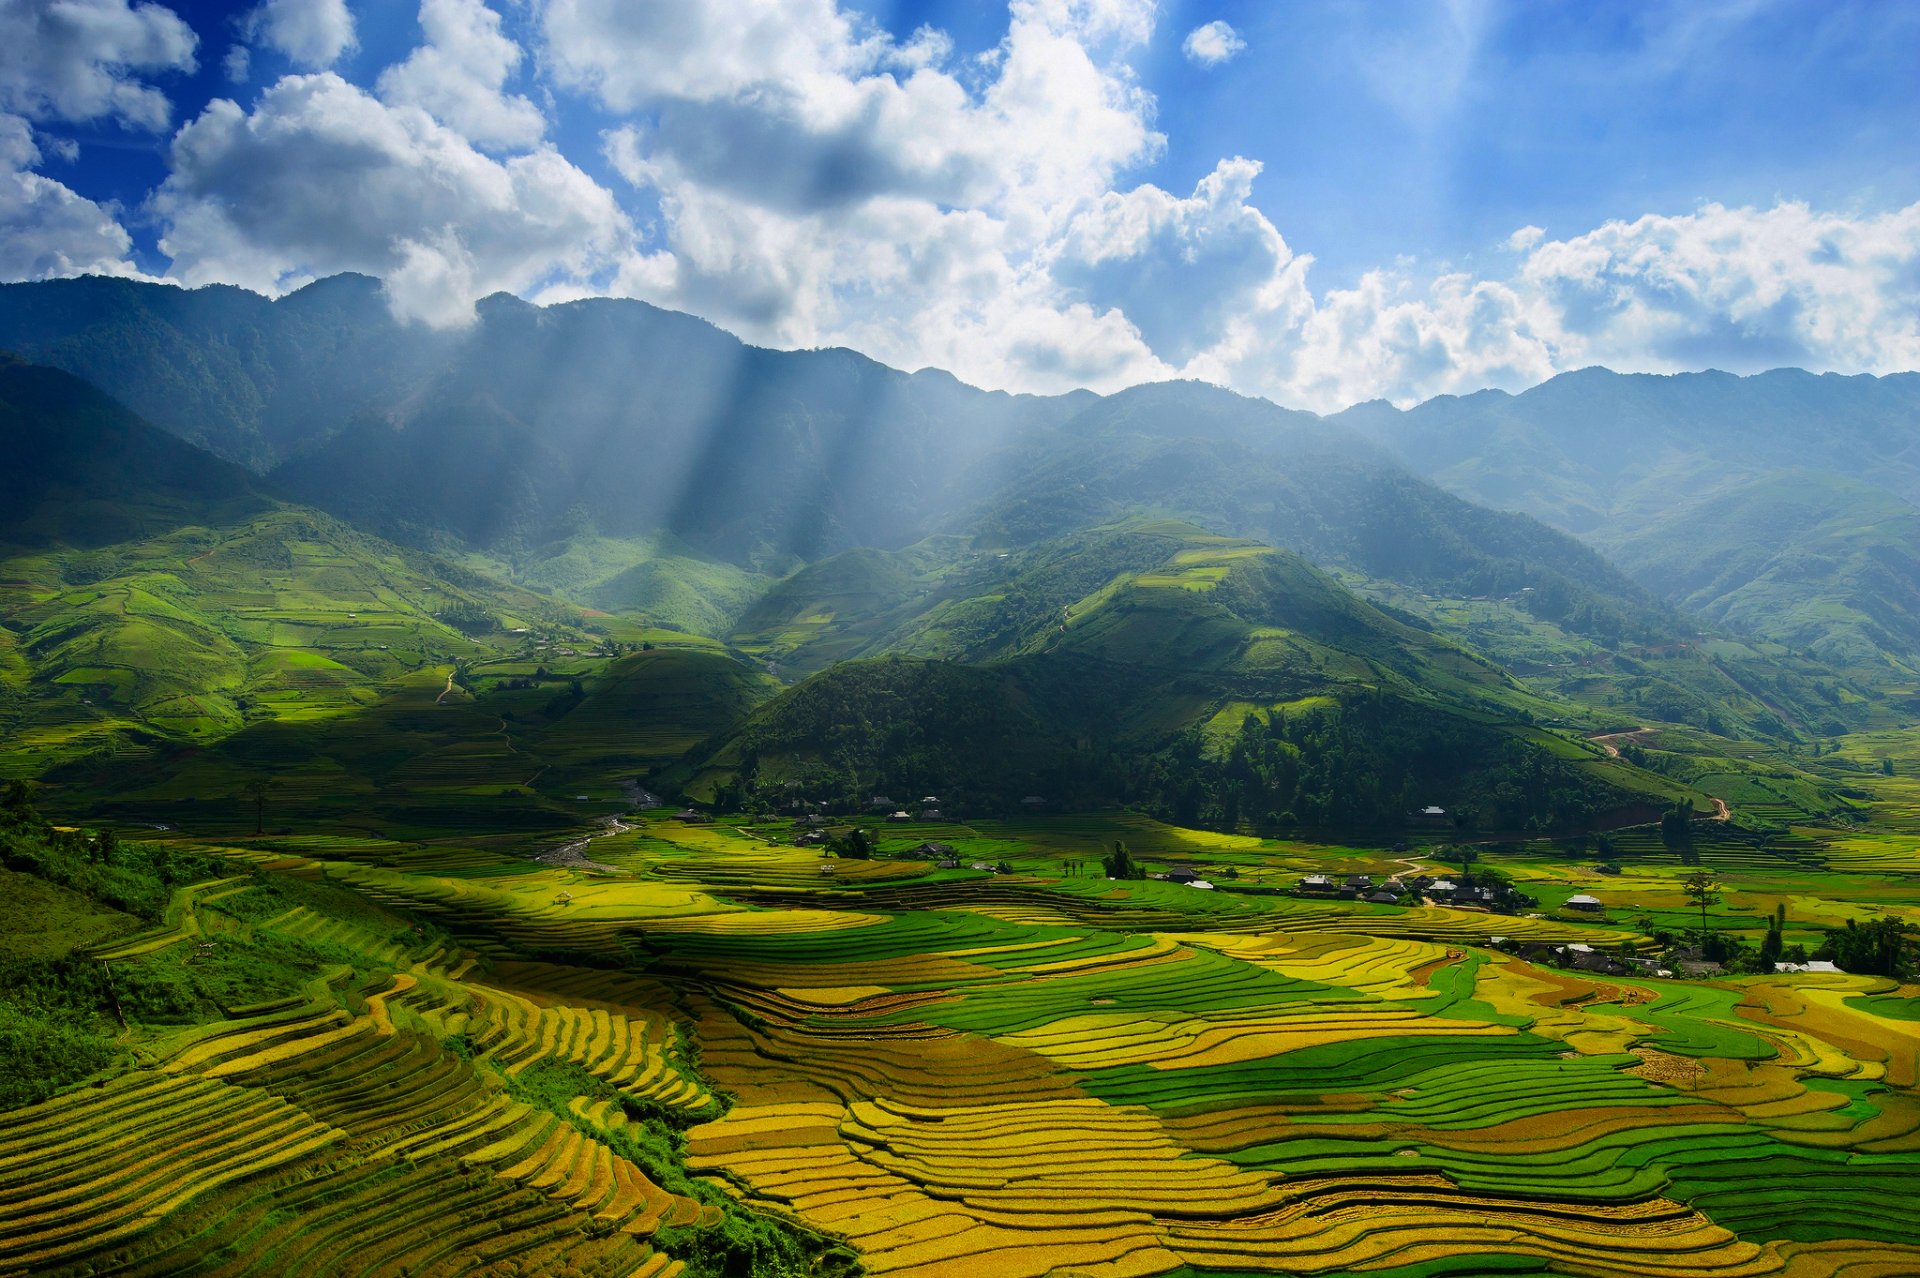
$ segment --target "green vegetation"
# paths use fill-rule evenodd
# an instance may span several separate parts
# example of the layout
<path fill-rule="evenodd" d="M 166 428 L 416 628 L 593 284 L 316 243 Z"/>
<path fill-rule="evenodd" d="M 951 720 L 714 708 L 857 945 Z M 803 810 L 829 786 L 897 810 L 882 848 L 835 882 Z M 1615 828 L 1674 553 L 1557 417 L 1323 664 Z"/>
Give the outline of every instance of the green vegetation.
<path fill-rule="evenodd" d="M 1919 766 L 1907 500 L 1808 467 L 1761 412 L 1752 474 L 1683 447 L 1656 400 L 1688 386 L 1695 428 L 1751 384 L 1629 382 L 1610 417 L 1571 411 L 1622 387 L 1598 375 L 1420 409 L 1423 468 L 1609 546 L 1637 578 L 1531 517 L 1472 506 L 1388 462 L 1349 428 L 1397 438 L 1395 410 L 1366 405 L 1335 423 L 1189 383 L 1050 398 L 997 396 L 839 351 L 757 352 L 702 324 L 637 304 L 488 302 L 465 333 L 397 327 L 371 281 L 341 277 L 276 300 L 101 280 L 0 287 L 0 340 L 95 377 L 163 430 L 66 372 L 0 359 L 0 777 L 0 1228 L 0 1272 L 726 1275 L 914 1273 L 1828 1274 L 1920 1271 Z M 1597 430 L 1538 475 L 1462 448 L 1490 418 L 1520 455 L 1552 405 Z M 1903 381 L 1795 390 L 1852 395 L 1854 458 L 1902 411 Z M 1618 465 L 1622 438 L 1657 442 L 1663 461 Z"/>

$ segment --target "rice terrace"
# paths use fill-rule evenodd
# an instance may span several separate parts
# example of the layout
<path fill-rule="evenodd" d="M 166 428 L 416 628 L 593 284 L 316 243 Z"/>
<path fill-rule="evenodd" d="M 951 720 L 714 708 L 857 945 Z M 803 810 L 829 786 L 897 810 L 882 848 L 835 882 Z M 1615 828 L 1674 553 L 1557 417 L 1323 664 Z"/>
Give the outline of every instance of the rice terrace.
<path fill-rule="evenodd" d="M 0 1278 L 1920 1278 L 1920 164 L 1920 6 L 1887 0 L 1563 4 L 1204 0 L 419 0 L 0 0 Z"/>

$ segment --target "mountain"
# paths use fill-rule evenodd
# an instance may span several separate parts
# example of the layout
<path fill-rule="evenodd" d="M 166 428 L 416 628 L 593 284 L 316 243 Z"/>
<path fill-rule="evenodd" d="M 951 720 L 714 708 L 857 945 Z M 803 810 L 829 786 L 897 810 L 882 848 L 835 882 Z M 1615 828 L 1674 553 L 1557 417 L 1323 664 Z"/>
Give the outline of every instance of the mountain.
<path fill-rule="evenodd" d="M 1591 367 L 1556 377 L 1517 396 L 1498 391 L 1436 398 L 1405 411 L 1374 401 L 1331 418 L 1391 448 L 1417 472 L 1486 505 L 1529 513 L 1557 527 L 1582 534 L 1646 522 L 1684 498 L 1709 490 L 1725 477 L 1797 469 L 1852 478 L 1920 501 L 1920 373 L 1851 377 L 1786 369 L 1745 377 L 1714 371 L 1666 376 L 1618 373 Z"/>
<path fill-rule="evenodd" d="M 539 308 L 503 295 L 484 300 L 472 330 L 438 335 L 390 319 L 374 280 L 342 275 L 273 301 L 229 289 L 191 290 L 100 279 L 0 286 L 0 340 L 76 370 L 178 434 L 266 469 L 283 492 L 383 535 L 422 544 L 484 550 L 537 576 L 543 561 L 582 543 L 669 537 L 688 554 L 776 575 L 857 545 L 897 549 L 937 532 L 975 532 L 1019 544 L 1108 519 L 1139 502 L 1370 573 L 1481 593 L 1528 584 L 1557 597 L 1568 582 L 1617 596 L 1626 615 L 1648 604 L 1599 559 L 1538 525 L 1475 509 L 1422 483 L 1347 427 L 1191 382 L 1139 388 L 1117 395 L 1018 396 L 969 388 L 943 372 L 900 373 L 846 350 L 779 352 L 752 348 L 702 321 L 631 301 L 603 299 Z M 1520 580 L 1538 566 L 1556 581 Z"/>
<path fill-rule="evenodd" d="M 0 348 L 82 377 L 145 419 L 224 458 L 260 471 L 365 413 L 378 413 L 408 393 L 460 340 L 455 336 L 392 320 L 377 280 L 341 274 L 274 300 L 229 285 L 187 289 L 102 276 L 0 286 Z"/>
<path fill-rule="evenodd" d="M 1345 567 L 1438 595 L 1508 595 L 1532 587 L 1528 606 L 1544 619 L 1610 637 L 1667 635 L 1678 621 L 1594 551 L 1535 520 L 1476 506 L 1415 477 L 1388 455 L 1335 424 L 1195 382 L 1135 387 L 1094 403 L 1066 425 L 1067 442 L 1002 489 L 976 516 L 988 537 L 1016 543 L 1142 508 L 1164 511 L 1226 533 L 1296 551 L 1321 564 Z"/>
<path fill-rule="evenodd" d="M 1741 633 L 1770 635 L 1839 669 L 1875 670 L 1886 679 L 1912 680 L 1920 653 L 1920 509 L 1883 489 L 1832 475 L 1790 470 L 1723 485 L 1632 530 L 1602 541 L 1618 564 L 1654 590 L 1704 619 Z"/>
<path fill-rule="evenodd" d="M 0 445 L 9 461 L 0 475 L 0 770 L 13 775 L 130 743 L 214 741 L 252 722 L 347 715 L 378 699 L 385 686 L 427 664 L 491 651 L 511 628 L 543 623 L 566 627 L 578 616 L 572 610 L 421 553 L 384 542 L 320 512 L 276 499 L 245 471 L 157 429 L 70 374 L 0 357 Z"/>
<path fill-rule="evenodd" d="M 1744 378 L 1717 372 L 1669 376 L 1627 375 L 1592 368 L 1560 376 L 1517 396 L 1491 390 L 1464 397 L 1441 397 L 1403 412 L 1381 402 L 1359 406 L 1333 418 L 1391 449 L 1416 471 L 1477 502 L 1533 515 L 1606 551 L 1669 604 L 1692 609 L 1742 634 L 1821 654 L 1850 674 L 1885 686 L 1902 687 L 1920 632 L 1904 601 L 1906 568 L 1920 553 L 1905 513 L 1920 497 L 1920 374 L 1847 377 L 1785 369 Z"/>
<path fill-rule="evenodd" d="M 1491 829 L 1541 828 L 1645 812 L 1683 790 L 1619 764 L 1597 748 L 1534 726 L 1535 713 L 1557 710 L 1452 641 L 1387 616 L 1294 554 L 1167 520 L 1134 520 L 1070 535 L 1005 557 L 962 556 L 940 572 L 932 549 L 888 560 L 858 551 L 818 566 L 780 608 L 747 618 L 779 637 L 765 650 L 817 673 L 754 712 L 741 727 L 667 774 L 672 783 L 726 803 L 788 793 L 788 786 L 864 804 L 864 791 L 936 794 L 974 810 L 1004 810 L 1031 795 L 1068 808 L 1127 800 L 1182 822 L 1232 826 L 1244 817 L 1265 828 L 1394 829 L 1412 808 L 1434 802 L 1472 812 Z"/>
<path fill-rule="evenodd" d="M 236 517 L 268 506 L 252 476 L 144 423 L 127 409 L 80 378 L 0 352 L 0 451 L 7 463 L 0 471 L 0 538 L 17 545 L 98 546 L 203 520 L 211 509 Z"/>
<path fill-rule="evenodd" d="M 792 591 L 817 588 L 811 568 L 854 550 L 889 556 L 919 547 L 909 573 L 947 575 L 954 554 L 1005 554 L 1145 512 L 1302 554 L 1380 606 L 1486 649 L 1532 678 L 1621 711 L 1731 732 L 1824 732 L 1884 717 L 1870 692 L 1791 663 L 1787 647 L 1747 642 L 1704 658 L 1690 645 L 1701 627 L 1576 539 L 1540 520 L 1475 504 L 1413 474 L 1391 449 L 1364 435 L 1366 411 L 1328 420 L 1191 382 L 1139 387 L 1113 395 L 1018 396 L 969 388 L 941 371 L 897 372 L 847 350 L 760 351 L 695 318 L 612 298 L 538 308 L 505 295 L 484 300 L 470 330 L 434 334 L 390 319 L 376 281 L 339 276 L 273 301 L 230 290 L 179 290 L 115 280 L 0 286 L 0 333 L 110 379 L 107 391 L 156 400 L 148 374 L 165 382 L 160 424 L 246 459 L 276 492 L 381 537 L 589 609 L 734 640 L 755 651 L 794 646 L 770 631 Z M 930 651 L 876 616 L 787 670 L 797 675 L 854 652 Z"/>

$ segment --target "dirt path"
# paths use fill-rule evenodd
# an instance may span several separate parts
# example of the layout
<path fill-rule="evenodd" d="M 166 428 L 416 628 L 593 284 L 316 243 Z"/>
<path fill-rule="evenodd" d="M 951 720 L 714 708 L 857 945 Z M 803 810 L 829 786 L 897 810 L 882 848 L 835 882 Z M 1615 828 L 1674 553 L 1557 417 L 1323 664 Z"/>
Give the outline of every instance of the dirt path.
<path fill-rule="evenodd" d="M 1717 822 L 1725 822 L 1730 820 L 1730 810 L 1725 800 L 1717 797 L 1709 796 L 1715 810 L 1715 815 L 1712 819 Z"/>
<path fill-rule="evenodd" d="M 1650 744 L 1651 738 L 1657 735 L 1657 729 L 1645 725 L 1629 731 L 1594 735 L 1587 738 L 1591 742 L 1600 745 L 1609 757 L 1620 758 L 1620 751 L 1614 742 L 1623 740 L 1635 744 Z"/>
<path fill-rule="evenodd" d="M 441 694 L 436 699 L 435 704 L 438 705 L 443 703 L 446 696 L 451 694 L 454 689 L 454 672 L 450 671 L 446 678 L 446 684 Z"/>

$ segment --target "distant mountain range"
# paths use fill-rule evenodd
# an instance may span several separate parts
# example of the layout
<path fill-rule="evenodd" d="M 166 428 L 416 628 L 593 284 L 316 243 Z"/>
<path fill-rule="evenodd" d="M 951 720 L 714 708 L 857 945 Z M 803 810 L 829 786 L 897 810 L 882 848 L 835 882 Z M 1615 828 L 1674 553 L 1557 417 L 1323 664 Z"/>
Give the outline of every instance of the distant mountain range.
<path fill-rule="evenodd" d="M 393 321 L 376 280 L 339 275 L 274 301 L 224 286 L 192 291 L 105 278 L 0 286 L 0 346 L 79 375 L 164 429 L 252 471 L 259 492 L 329 512 L 360 529 L 577 604 L 716 635 L 767 633 L 780 598 L 849 551 L 877 554 L 869 620 L 909 616 L 926 571 L 946 572 L 957 553 L 1013 553 L 1128 518 L 1169 518 L 1300 554 L 1405 623 L 1445 634 L 1527 675 L 1540 690 L 1715 730 L 1825 734 L 1883 719 L 1916 692 L 1912 663 L 1920 642 L 1910 497 L 1920 494 L 1920 376 L 1839 379 L 1795 372 L 1646 378 L 1587 369 L 1523 393 L 1444 398 L 1405 412 L 1372 403 L 1323 419 L 1192 382 L 1046 397 L 979 391 L 935 370 L 906 374 L 844 350 L 777 352 L 751 348 L 705 322 L 637 302 L 603 299 L 540 308 L 504 295 L 485 300 L 472 329 L 443 333 Z M 831 653 L 889 650 L 905 630 L 880 643 L 838 630 Z"/>
<path fill-rule="evenodd" d="M 1663 599 L 1742 633 L 1778 640 L 1879 682 L 1910 684 L 1920 652 L 1920 508 L 1920 373 L 1847 377 L 1785 369 L 1747 377 L 1711 372 L 1670 376 L 1624 375 L 1597 368 L 1562 375 L 1517 396 L 1495 391 L 1433 400 L 1403 412 L 1381 403 L 1363 404 L 1333 417 L 1394 451 L 1416 471 L 1477 502 L 1526 513 L 1590 541 Z"/>

